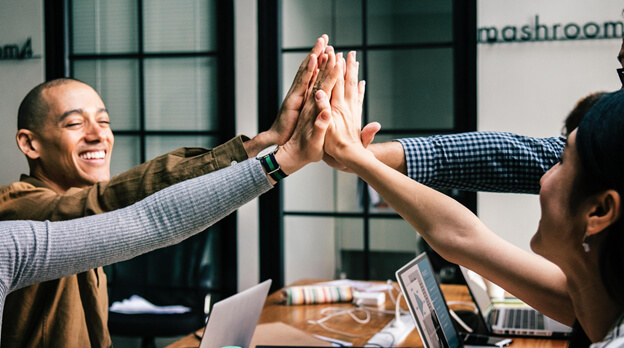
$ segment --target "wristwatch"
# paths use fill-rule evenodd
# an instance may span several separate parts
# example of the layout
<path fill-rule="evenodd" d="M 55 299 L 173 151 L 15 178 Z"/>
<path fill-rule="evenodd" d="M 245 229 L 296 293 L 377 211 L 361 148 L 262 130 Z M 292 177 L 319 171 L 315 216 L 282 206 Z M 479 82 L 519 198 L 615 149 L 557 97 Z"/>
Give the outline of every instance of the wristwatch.
<path fill-rule="evenodd" d="M 288 176 L 282 171 L 280 166 L 277 162 L 274 155 L 279 149 L 279 145 L 271 145 L 258 153 L 256 157 L 261 163 L 266 173 L 273 179 L 277 182 L 282 180 Z"/>

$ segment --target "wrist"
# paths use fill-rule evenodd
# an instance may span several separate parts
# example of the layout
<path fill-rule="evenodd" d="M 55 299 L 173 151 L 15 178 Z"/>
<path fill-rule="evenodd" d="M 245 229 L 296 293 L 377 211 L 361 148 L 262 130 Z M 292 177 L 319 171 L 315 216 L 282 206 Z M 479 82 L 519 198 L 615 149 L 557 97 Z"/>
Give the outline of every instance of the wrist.
<path fill-rule="evenodd" d="M 261 151 L 256 157 L 257 160 L 259 160 L 270 182 L 274 185 L 278 182 L 286 178 L 288 175 L 284 172 L 275 156 L 275 154 L 280 150 L 279 146 L 273 144 L 266 148 Z"/>
<path fill-rule="evenodd" d="M 400 142 L 396 141 L 392 141 L 390 142 L 382 143 L 370 144 L 368 148 L 374 155 L 380 161 L 392 168 L 404 174 L 407 174 L 407 165 L 403 146 Z"/>
<path fill-rule="evenodd" d="M 293 151 L 289 143 L 288 143 L 278 149 L 278 151 L 275 154 L 276 161 L 281 164 L 280 166 L 286 175 L 290 175 L 302 168 L 308 163 L 306 163 L 300 159 L 303 156 L 298 156 Z"/>
<path fill-rule="evenodd" d="M 260 133 L 253 138 L 243 143 L 243 146 L 249 158 L 253 158 L 257 156 L 259 152 L 271 145 L 278 144 L 272 140 L 270 134 L 266 131 Z"/>
<path fill-rule="evenodd" d="M 376 158 L 375 154 L 369 149 L 367 149 L 361 146 L 347 146 L 336 151 L 334 158 L 348 168 L 351 169 L 355 166 L 364 162 L 369 161 Z"/>

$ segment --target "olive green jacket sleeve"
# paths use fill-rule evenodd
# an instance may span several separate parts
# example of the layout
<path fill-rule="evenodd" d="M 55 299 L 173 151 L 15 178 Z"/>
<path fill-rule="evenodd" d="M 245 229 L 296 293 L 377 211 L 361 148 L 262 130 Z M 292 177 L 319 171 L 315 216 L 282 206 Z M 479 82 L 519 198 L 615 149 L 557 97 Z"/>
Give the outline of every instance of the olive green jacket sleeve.
<path fill-rule="evenodd" d="M 62 195 L 56 194 L 37 179 L 24 176 L 21 181 L 0 189 L 0 220 L 30 219 L 35 220 L 49 220 L 53 221 L 64 220 L 107 212 L 128 206 L 164 188 L 179 182 L 230 166 L 234 162 L 241 162 L 248 158 L 243 146 L 244 136 L 239 136 L 211 150 L 200 148 L 181 148 L 158 157 L 114 177 L 110 181 L 98 183 L 86 189 L 72 188 Z"/>
<path fill-rule="evenodd" d="M 211 150 L 199 148 L 182 148 L 158 157 L 119 175 L 106 182 L 102 182 L 84 189 L 71 189 L 64 194 L 57 194 L 38 179 L 26 176 L 19 182 L 0 188 L 0 220 L 42 220 L 61 221 L 116 210 L 130 205 L 160 190 L 179 182 L 230 166 L 232 162 L 241 162 L 248 157 L 243 146 L 244 138 L 239 136 Z M 80 274 L 33 285 L 13 292 L 6 299 L 2 331 L 2 347 L 107 347 L 112 345 L 107 326 L 108 304 L 106 277 L 102 269 L 98 268 Z"/>

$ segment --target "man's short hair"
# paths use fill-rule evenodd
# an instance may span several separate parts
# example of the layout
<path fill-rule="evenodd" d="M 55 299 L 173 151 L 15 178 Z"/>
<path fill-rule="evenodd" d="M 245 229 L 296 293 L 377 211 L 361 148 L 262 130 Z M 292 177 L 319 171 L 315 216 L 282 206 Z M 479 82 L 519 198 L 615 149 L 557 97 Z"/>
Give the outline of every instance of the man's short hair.
<path fill-rule="evenodd" d="M 32 131 L 36 131 L 42 129 L 50 108 L 47 101 L 44 100 L 43 95 L 43 90 L 72 82 L 82 82 L 78 80 L 70 78 L 60 78 L 42 83 L 33 88 L 26 96 L 21 103 L 18 110 L 18 130 L 23 129 L 27 129 Z"/>

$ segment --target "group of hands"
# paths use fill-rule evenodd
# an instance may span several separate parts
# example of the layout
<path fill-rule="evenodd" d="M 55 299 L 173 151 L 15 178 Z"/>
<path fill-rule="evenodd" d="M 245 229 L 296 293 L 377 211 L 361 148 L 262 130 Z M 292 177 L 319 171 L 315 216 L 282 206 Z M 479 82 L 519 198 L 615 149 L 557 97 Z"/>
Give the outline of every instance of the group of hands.
<path fill-rule="evenodd" d="M 324 160 L 328 165 L 341 170 L 349 170 L 349 161 L 366 149 L 380 129 L 379 123 L 373 122 L 362 129 L 362 109 L 365 90 L 365 81 L 358 81 L 359 63 L 356 59 L 355 51 L 348 52 L 346 60 L 342 53 L 335 53 L 333 47 L 328 45 L 328 35 L 322 35 L 301 64 L 295 77 L 293 83 L 284 100 L 278 115 L 270 129 L 265 132 L 265 136 L 280 147 L 275 156 L 285 174 L 291 174 L 309 163 Z"/>

